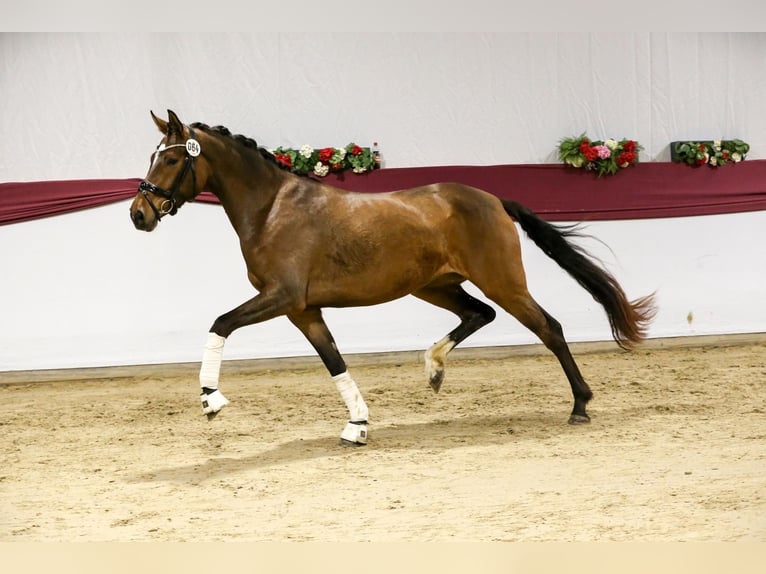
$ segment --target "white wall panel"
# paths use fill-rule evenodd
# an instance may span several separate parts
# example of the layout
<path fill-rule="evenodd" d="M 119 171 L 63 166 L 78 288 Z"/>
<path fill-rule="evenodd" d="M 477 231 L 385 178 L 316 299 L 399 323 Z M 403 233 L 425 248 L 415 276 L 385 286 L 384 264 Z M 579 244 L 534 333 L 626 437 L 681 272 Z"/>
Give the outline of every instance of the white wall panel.
<path fill-rule="evenodd" d="M 147 156 L 158 140 L 148 110 L 174 109 L 183 120 L 222 124 L 269 147 L 379 142 L 388 167 L 460 164 L 477 165 L 554 162 L 559 139 L 586 131 L 593 137 L 634 137 L 645 147 L 642 160 L 669 159 L 668 143 L 674 139 L 739 137 L 752 144 L 751 158 L 766 158 L 766 34 L 703 33 L 276 33 L 268 34 L 0 34 L 0 91 L 4 103 L 0 121 L 0 181 L 34 181 L 52 179 L 138 177 L 144 174 Z"/>
<path fill-rule="evenodd" d="M 188 204 L 173 218 L 166 218 L 152 234 L 134 231 L 128 215 L 128 201 L 107 206 L 21 224 L 0 226 L 0 267 L 2 274 L 0 305 L 0 371 L 51 368 L 199 361 L 207 332 L 215 318 L 256 294 L 247 282 L 237 239 L 220 206 Z M 618 277 L 631 299 L 657 290 L 659 313 L 649 332 L 651 337 L 758 332 L 766 331 L 764 216 L 763 212 L 715 216 L 590 223 L 586 230 L 610 247 L 591 239 L 583 243 Z M 450 331 L 458 321 L 449 313 L 411 297 L 368 308 L 328 309 L 324 314 L 341 350 L 346 353 L 423 349 Z M 590 296 L 522 235 L 524 258 L 531 294 L 562 323 L 569 341 L 597 341 L 611 338 L 605 314 Z M 226 359 L 313 355 L 313 350 L 286 318 L 281 318 L 236 331 L 227 341 Z M 499 311 L 498 319 L 469 338 L 463 346 L 483 346 L 537 343 L 536 338 L 511 317 Z"/>

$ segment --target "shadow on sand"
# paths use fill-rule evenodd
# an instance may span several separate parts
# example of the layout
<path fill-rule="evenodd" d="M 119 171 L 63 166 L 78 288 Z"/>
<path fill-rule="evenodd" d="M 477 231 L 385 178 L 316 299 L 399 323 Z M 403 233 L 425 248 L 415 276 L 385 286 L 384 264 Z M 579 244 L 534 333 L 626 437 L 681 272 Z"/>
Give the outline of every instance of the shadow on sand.
<path fill-rule="evenodd" d="M 282 466 L 295 462 L 326 458 L 348 459 L 370 453 L 381 453 L 408 450 L 433 453 L 468 446 L 490 446 L 522 441 L 539 440 L 575 431 L 560 416 L 546 413 L 525 413 L 511 419 L 507 417 L 468 416 L 450 420 L 439 420 L 422 423 L 370 427 L 371 442 L 363 447 L 347 447 L 340 445 L 338 436 L 328 436 L 312 439 L 297 439 L 282 443 L 267 449 L 240 457 L 215 457 L 202 462 L 181 466 L 161 468 L 129 478 L 128 482 L 149 482 L 164 481 L 192 483 L 247 470 Z"/>

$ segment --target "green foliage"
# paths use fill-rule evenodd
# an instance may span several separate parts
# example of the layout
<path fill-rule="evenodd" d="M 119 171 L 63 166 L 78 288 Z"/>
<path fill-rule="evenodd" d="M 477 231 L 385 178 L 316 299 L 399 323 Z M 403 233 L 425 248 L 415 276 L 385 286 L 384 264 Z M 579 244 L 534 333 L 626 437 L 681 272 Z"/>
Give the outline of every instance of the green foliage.
<path fill-rule="evenodd" d="M 694 166 L 707 165 L 711 167 L 717 167 L 731 163 L 737 163 L 744 160 L 750 148 L 749 144 L 740 139 L 727 140 L 687 141 L 671 142 L 671 161 L 688 164 Z"/>
<path fill-rule="evenodd" d="M 274 156 L 276 161 L 293 172 L 301 175 L 312 174 L 323 178 L 330 172 L 338 172 L 350 170 L 358 174 L 367 172 L 380 167 L 379 155 L 377 150 L 372 150 L 368 147 L 362 147 L 352 142 L 342 148 L 327 147 L 314 149 L 310 146 L 305 145 L 298 149 L 279 147 L 271 152 Z"/>
<path fill-rule="evenodd" d="M 593 171 L 600 177 L 604 175 L 614 175 L 621 170 L 637 163 L 639 151 L 644 148 L 633 140 L 625 139 L 620 140 L 608 139 L 604 141 L 600 140 L 591 140 L 584 133 L 577 137 L 564 138 L 559 143 L 558 151 L 559 159 L 567 165 L 578 169 L 582 168 Z"/>

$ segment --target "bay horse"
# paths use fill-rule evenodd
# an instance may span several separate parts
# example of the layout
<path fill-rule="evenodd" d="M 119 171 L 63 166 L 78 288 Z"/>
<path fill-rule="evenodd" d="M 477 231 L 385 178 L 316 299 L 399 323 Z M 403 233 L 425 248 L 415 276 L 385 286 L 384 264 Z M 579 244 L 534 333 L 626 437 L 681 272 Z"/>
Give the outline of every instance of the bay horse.
<path fill-rule="evenodd" d="M 273 155 L 248 137 L 233 134 L 226 128 L 197 122 L 185 126 L 171 109 L 166 121 L 150 113 L 163 138 L 151 157 L 149 170 L 129 208 L 135 229 L 153 231 L 165 215 L 173 215 L 205 189 L 218 198 L 239 238 L 249 280 L 258 294 L 215 319 L 208 334 L 199 374 L 202 411 L 210 420 L 229 402 L 217 387 L 225 341 L 236 329 L 285 315 L 311 343 L 333 380 L 349 412 L 349 420 L 340 435 L 342 444 L 363 445 L 367 443 L 368 408 L 322 317 L 322 308 L 377 305 L 409 294 L 458 315 L 460 324 L 425 352 L 426 377 L 436 393 L 444 380 L 446 356 L 453 348 L 496 317 L 495 309 L 466 292 L 461 284 L 468 281 L 537 336 L 558 359 L 571 387 L 575 403 L 568 422 L 574 425 L 591 421 L 585 407 L 593 395 L 570 351 L 559 322 L 546 312 L 528 292 L 516 222 L 540 249 L 568 273 L 605 309 L 615 343 L 627 350 L 644 339 L 655 310 L 653 293 L 630 302 L 616 279 L 572 239 L 581 235 L 577 226 L 551 225 L 524 206 L 461 183 L 439 183 L 386 193 L 365 194 L 338 189 L 311 177 L 296 175 L 278 164 Z"/>

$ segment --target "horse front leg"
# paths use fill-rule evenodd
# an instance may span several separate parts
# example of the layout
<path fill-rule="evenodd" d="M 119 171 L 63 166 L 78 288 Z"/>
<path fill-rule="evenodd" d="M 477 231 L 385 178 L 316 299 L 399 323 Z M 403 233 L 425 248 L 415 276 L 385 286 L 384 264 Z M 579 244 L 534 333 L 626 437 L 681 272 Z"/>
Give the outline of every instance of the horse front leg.
<path fill-rule="evenodd" d="M 288 318 L 304 335 L 316 350 L 328 371 L 349 412 L 349 419 L 340 436 L 341 444 L 345 446 L 362 446 L 367 443 L 368 433 L 368 408 L 356 383 L 348 372 L 345 362 L 339 352 L 332 336 L 324 321 L 319 308 L 310 308 L 297 313 L 288 314 Z"/>
<path fill-rule="evenodd" d="M 229 402 L 218 388 L 224 347 L 227 337 L 235 330 L 241 327 L 284 315 L 296 305 L 295 300 L 282 290 L 273 292 L 263 292 L 234 309 L 217 318 L 210 329 L 204 351 L 200 370 L 199 379 L 201 390 L 200 398 L 203 412 L 209 420 L 213 419 Z"/>
<path fill-rule="evenodd" d="M 200 399 L 203 413 L 207 416 L 208 420 L 212 420 L 222 408 L 230 403 L 218 388 L 223 352 L 226 339 L 211 330 L 208 334 L 200 370 L 199 378 L 201 389 Z"/>

